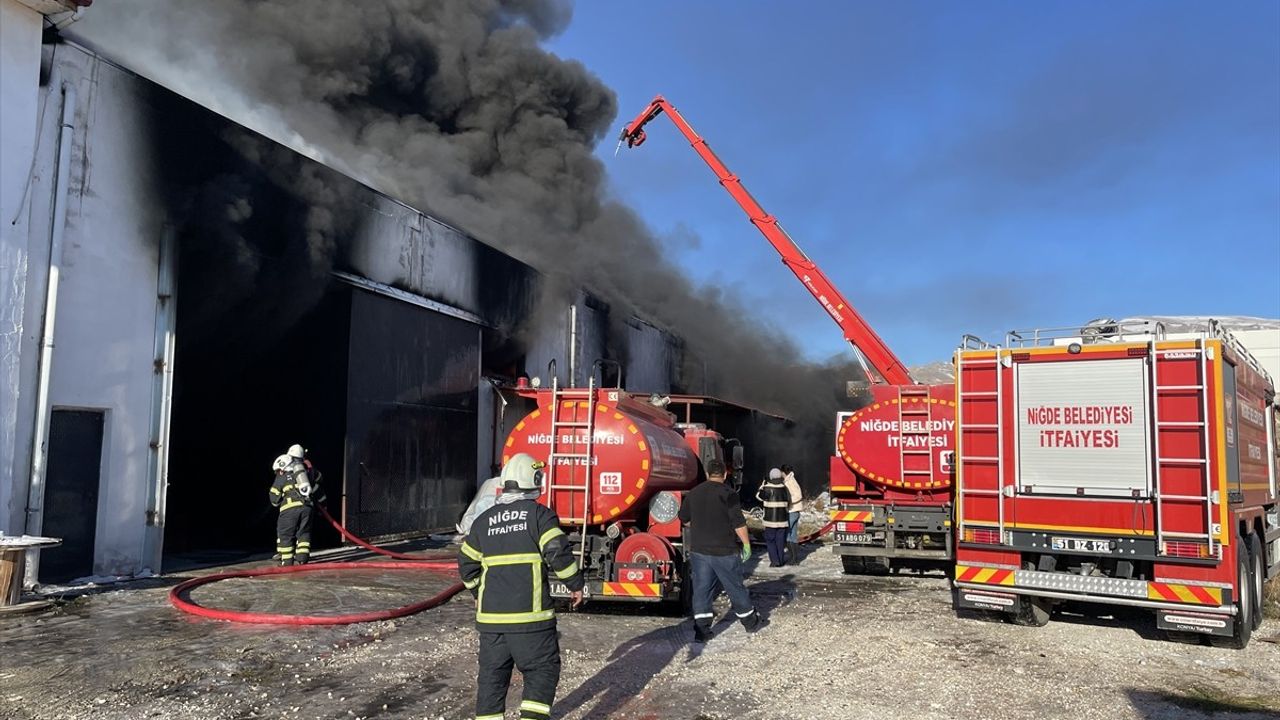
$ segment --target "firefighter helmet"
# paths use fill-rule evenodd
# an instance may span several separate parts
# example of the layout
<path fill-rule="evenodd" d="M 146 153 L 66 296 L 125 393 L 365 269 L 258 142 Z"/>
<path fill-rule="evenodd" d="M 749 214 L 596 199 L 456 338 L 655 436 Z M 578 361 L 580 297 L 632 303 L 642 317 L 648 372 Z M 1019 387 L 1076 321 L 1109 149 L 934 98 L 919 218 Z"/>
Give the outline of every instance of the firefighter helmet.
<path fill-rule="evenodd" d="M 287 455 L 298 460 L 302 460 L 304 458 L 305 452 L 304 448 L 299 444 L 292 444 L 287 451 Z"/>
<path fill-rule="evenodd" d="M 544 463 L 537 461 L 531 456 L 525 453 L 519 453 L 510 458 L 502 470 L 501 475 L 504 491 L 526 491 L 539 490 L 542 485 Z"/>
<path fill-rule="evenodd" d="M 278 472 L 284 471 L 293 463 L 293 459 L 288 455 L 279 455 L 273 462 L 272 467 L 273 471 Z"/>

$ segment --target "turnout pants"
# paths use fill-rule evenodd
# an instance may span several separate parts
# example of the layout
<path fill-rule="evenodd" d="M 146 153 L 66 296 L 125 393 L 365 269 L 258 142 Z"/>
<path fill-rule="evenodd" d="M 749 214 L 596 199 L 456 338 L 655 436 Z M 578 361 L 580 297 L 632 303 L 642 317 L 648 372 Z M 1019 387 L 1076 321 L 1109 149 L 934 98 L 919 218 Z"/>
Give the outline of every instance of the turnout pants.
<path fill-rule="evenodd" d="M 304 505 L 280 511 L 277 523 L 277 543 L 276 550 L 280 557 L 281 565 L 304 564 L 309 560 L 311 545 L 312 507 Z"/>
<path fill-rule="evenodd" d="M 695 625 L 700 635 L 709 635 L 714 617 L 713 604 L 721 586 L 729 596 L 732 610 L 739 621 L 749 630 L 755 629 L 760 622 L 742 578 L 742 563 L 737 553 L 723 556 L 690 553 L 694 586 L 693 591 L 692 607 Z"/>
<path fill-rule="evenodd" d="M 519 718 L 531 720 L 549 720 L 560 673 L 561 662 L 557 630 L 553 628 L 532 632 L 479 632 L 479 644 L 476 713 L 476 720 L 503 720 L 513 666 L 523 674 L 524 686 Z"/>
<path fill-rule="evenodd" d="M 764 537 L 770 560 L 772 565 L 778 566 L 785 565 L 786 559 L 786 541 L 788 528 L 784 527 L 780 528 L 766 527 L 764 530 Z"/>

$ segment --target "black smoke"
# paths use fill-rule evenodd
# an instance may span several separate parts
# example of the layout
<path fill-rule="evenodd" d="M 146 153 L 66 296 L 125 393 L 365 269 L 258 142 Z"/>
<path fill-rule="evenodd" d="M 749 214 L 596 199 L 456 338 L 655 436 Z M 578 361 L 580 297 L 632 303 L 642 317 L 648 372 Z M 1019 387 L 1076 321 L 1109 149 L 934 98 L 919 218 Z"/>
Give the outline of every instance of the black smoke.
<path fill-rule="evenodd" d="M 714 288 L 696 288 L 663 254 L 661 243 L 632 210 L 606 197 L 604 167 L 592 153 L 596 143 L 614 131 L 617 108 L 614 93 L 581 64 L 546 52 L 539 43 L 566 27 L 572 8 L 561 0 L 236 0 L 169 2 L 122 0 L 97 6 L 76 31 L 128 67 L 424 211 L 440 217 L 561 281 L 560 287 L 584 286 L 610 303 L 614 317 L 634 315 L 671 330 L 685 341 L 682 383 L 689 390 L 717 395 L 793 417 L 809 433 L 795 452 L 824 457 L 835 410 L 844 403 L 844 381 L 862 374 L 846 362 L 810 365 L 780 331 L 761 326 L 757 315 Z M 314 203 L 304 222 L 308 230 L 304 264 L 320 273 L 343 254 L 331 198 L 320 176 L 302 184 Z M 234 182 L 214 188 L 215 210 L 226 216 L 227 247 L 236 248 L 235 226 L 265 212 L 237 195 Z M 245 265 L 263 275 L 250 256 Z M 289 168 L 287 158 L 268 158 Z"/>

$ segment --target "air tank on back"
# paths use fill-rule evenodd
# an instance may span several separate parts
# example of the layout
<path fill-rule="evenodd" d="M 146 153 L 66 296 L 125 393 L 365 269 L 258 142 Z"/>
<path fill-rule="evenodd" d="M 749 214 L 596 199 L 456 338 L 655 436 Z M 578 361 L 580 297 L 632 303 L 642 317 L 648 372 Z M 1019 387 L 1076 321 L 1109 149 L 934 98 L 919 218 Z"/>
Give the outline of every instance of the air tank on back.
<path fill-rule="evenodd" d="M 675 428 L 673 415 L 614 390 L 596 390 L 594 399 L 587 390 L 560 390 L 558 407 L 554 407 L 550 390 L 533 395 L 539 406 L 517 424 L 503 447 L 503 463 L 519 452 L 549 463 L 544 473 L 544 497 L 540 500 L 554 509 L 564 524 L 595 526 L 647 517 L 650 498 L 663 490 L 688 491 L 700 481 L 698 457 Z M 586 483 L 590 483 L 590 508 L 584 505 Z"/>

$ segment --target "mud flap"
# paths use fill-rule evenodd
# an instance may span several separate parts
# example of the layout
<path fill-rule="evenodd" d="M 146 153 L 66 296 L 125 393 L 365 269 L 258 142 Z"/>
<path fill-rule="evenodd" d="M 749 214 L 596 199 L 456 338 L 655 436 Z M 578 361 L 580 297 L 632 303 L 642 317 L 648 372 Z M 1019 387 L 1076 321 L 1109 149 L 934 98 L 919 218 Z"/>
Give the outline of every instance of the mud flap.
<path fill-rule="evenodd" d="M 1233 637 L 1233 618 L 1228 615 L 1203 613 L 1180 610 L 1156 610 L 1157 628 L 1164 631 L 1185 632 L 1224 637 Z"/>
<path fill-rule="evenodd" d="M 1018 604 L 1018 598 L 1017 594 L 987 591 L 961 587 L 956 587 L 954 599 L 957 608 L 1012 613 L 1016 611 Z"/>

